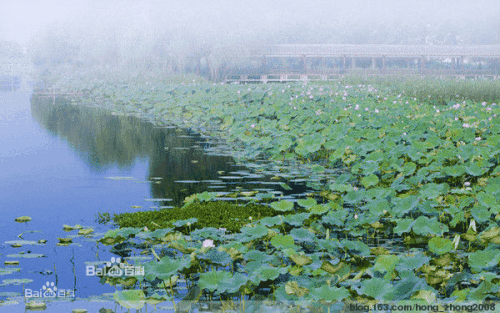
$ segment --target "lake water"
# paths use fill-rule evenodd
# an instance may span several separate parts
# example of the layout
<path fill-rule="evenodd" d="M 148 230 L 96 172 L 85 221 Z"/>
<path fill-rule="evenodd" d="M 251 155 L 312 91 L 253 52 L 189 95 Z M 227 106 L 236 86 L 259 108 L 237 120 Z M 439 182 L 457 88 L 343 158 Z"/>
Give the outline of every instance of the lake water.
<path fill-rule="evenodd" d="M 136 117 L 117 116 L 101 109 L 75 105 L 70 98 L 34 97 L 28 88 L 21 90 L 0 92 L 0 300 L 17 299 L 28 289 L 34 294 L 48 285 L 75 293 L 66 300 L 86 299 L 115 291 L 115 287 L 101 284 L 97 277 L 86 275 L 86 262 L 109 261 L 114 256 L 107 247 L 94 242 L 113 226 L 98 224 L 95 218 L 99 212 L 120 213 L 181 205 L 184 198 L 192 194 L 207 191 L 232 192 L 237 187 L 250 190 L 259 189 L 294 195 L 305 192 L 304 186 L 296 185 L 289 191 L 285 191 L 268 177 L 259 176 L 236 164 L 232 158 L 213 151 L 219 144 L 212 138 L 204 137 L 173 126 L 158 128 L 146 120 Z M 77 236 L 78 230 L 68 232 L 63 229 L 63 224 L 72 225 L 78 224 L 95 229 L 92 237 Z M 0 306 L 0 312 L 24 312 L 24 303 L 13 306 Z M 58 238 L 73 237 L 74 245 L 58 246 Z M 15 223 L 15 217 L 29 216 L 33 219 L 27 223 Z M 115 308 L 112 303 L 92 305 L 96 312 L 100 307 Z M 20 240 L 32 241 L 16 248 L 11 245 Z M 18 266 L 3 265 L 5 261 L 20 261 Z M 45 312 L 60 312 L 55 303 Z M 32 244 L 42 239 L 48 241 L 44 244 Z M 91 304 L 77 306 L 89 309 Z M 150 199 L 165 199 L 158 202 Z"/>

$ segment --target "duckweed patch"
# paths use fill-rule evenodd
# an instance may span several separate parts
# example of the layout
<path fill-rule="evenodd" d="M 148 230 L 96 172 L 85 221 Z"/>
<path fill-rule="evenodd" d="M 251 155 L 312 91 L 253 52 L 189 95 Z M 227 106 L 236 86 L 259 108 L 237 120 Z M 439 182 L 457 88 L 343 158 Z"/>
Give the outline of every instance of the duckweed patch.
<path fill-rule="evenodd" d="M 211 202 L 198 202 L 192 203 L 183 208 L 164 209 L 155 211 L 145 211 L 130 213 L 114 214 L 113 221 L 121 227 L 146 227 L 151 230 L 155 230 L 161 228 L 170 228 L 175 227 L 175 222 L 194 218 L 198 220 L 181 228 L 182 233 L 189 233 L 190 230 L 201 229 L 206 227 L 223 228 L 230 232 L 237 232 L 252 219 L 257 220 L 266 217 L 271 217 L 277 215 L 277 212 L 268 206 L 257 204 L 248 204 L 244 206 L 223 201 L 215 201 Z"/>

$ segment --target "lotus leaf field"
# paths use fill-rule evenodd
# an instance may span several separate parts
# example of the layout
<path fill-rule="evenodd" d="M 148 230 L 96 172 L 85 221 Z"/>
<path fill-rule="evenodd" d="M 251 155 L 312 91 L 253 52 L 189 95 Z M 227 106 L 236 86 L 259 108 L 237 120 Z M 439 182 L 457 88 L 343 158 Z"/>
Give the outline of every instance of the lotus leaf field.
<path fill-rule="evenodd" d="M 439 96 L 438 80 L 428 82 L 433 93 L 412 89 L 409 83 L 398 89 L 382 84 L 308 83 L 266 85 L 164 84 L 156 82 L 132 84 L 96 83 L 78 86 L 70 85 L 73 90 L 86 88 L 92 91 L 84 103 L 98 103 L 118 114 L 136 114 L 153 119 L 158 125 L 173 124 L 224 139 L 238 161 L 258 172 L 274 171 L 285 187 L 287 181 L 304 181 L 311 190 L 309 197 L 297 200 L 252 198 L 253 205 L 268 205 L 274 213 L 249 219 L 236 228 L 195 227 L 197 223 L 207 224 L 203 215 L 170 222 L 168 228 L 156 227 L 148 220 L 109 231 L 100 241 L 109 245 L 127 245 L 155 257 L 150 261 L 141 263 L 146 273 L 128 282 L 122 279 L 107 282 L 124 285 L 130 295 L 120 294 L 120 299 L 136 298 L 162 301 L 183 298 L 182 287 L 190 291 L 185 299 L 219 301 L 224 309 L 254 305 L 248 301 L 293 303 L 305 307 L 324 306 L 336 311 L 348 308 L 348 303 L 372 304 L 389 302 L 430 304 L 463 303 L 487 303 L 500 299 L 500 136 L 498 82 L 496 89 L 468 96 L 467 91 L 481 89 L 481 81 L 463 82 L 464 88 L 451 95 L 449 90 L 441 90 L 446 97 Z M 214 194 L 204 193 L 190 198 L 186 206 L 216 201 Z M 118 226 L 125 216 L 115 216 Z"/>

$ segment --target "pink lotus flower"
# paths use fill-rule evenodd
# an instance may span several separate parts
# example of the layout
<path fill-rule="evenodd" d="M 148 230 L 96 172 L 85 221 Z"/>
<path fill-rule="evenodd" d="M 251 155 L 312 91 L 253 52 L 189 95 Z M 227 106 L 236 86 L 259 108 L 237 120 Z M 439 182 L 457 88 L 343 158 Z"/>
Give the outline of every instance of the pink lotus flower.
<path fill-rule="evenodd" d="M 213 240 L 207 239 L 203 241 L 202 247 L 215 247 L 213 243 Z"/>

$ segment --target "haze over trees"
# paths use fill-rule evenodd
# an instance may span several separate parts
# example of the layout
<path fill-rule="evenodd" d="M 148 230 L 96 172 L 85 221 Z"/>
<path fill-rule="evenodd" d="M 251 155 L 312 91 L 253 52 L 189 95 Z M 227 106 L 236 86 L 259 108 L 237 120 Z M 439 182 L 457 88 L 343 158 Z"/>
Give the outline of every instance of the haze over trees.
<path fill-rule="evenodd" d="M 246 57 L 269 45 L 280 44 L 407 44 L 416 45 L 477 45 L 500 44 L 500 3 L 493 1 L 343 1 L 339 4 L 331 1 L 253 1 L 249 2 L 231 1 L 158 1 L 103 1 L 89 0 L 75 15 L 62 17 L 56 22 L 47 25 L 34 34 L 28 44 L 27 53 L 42 72 L 55 66 L 81 70 L 91 68 L 128 70 L 131 75 L 142 75 L 146 73 L 160 77 L 178 74 L 192 73 L 216 80 L 236 66 L 252 66 L 252 60 Z"/>

